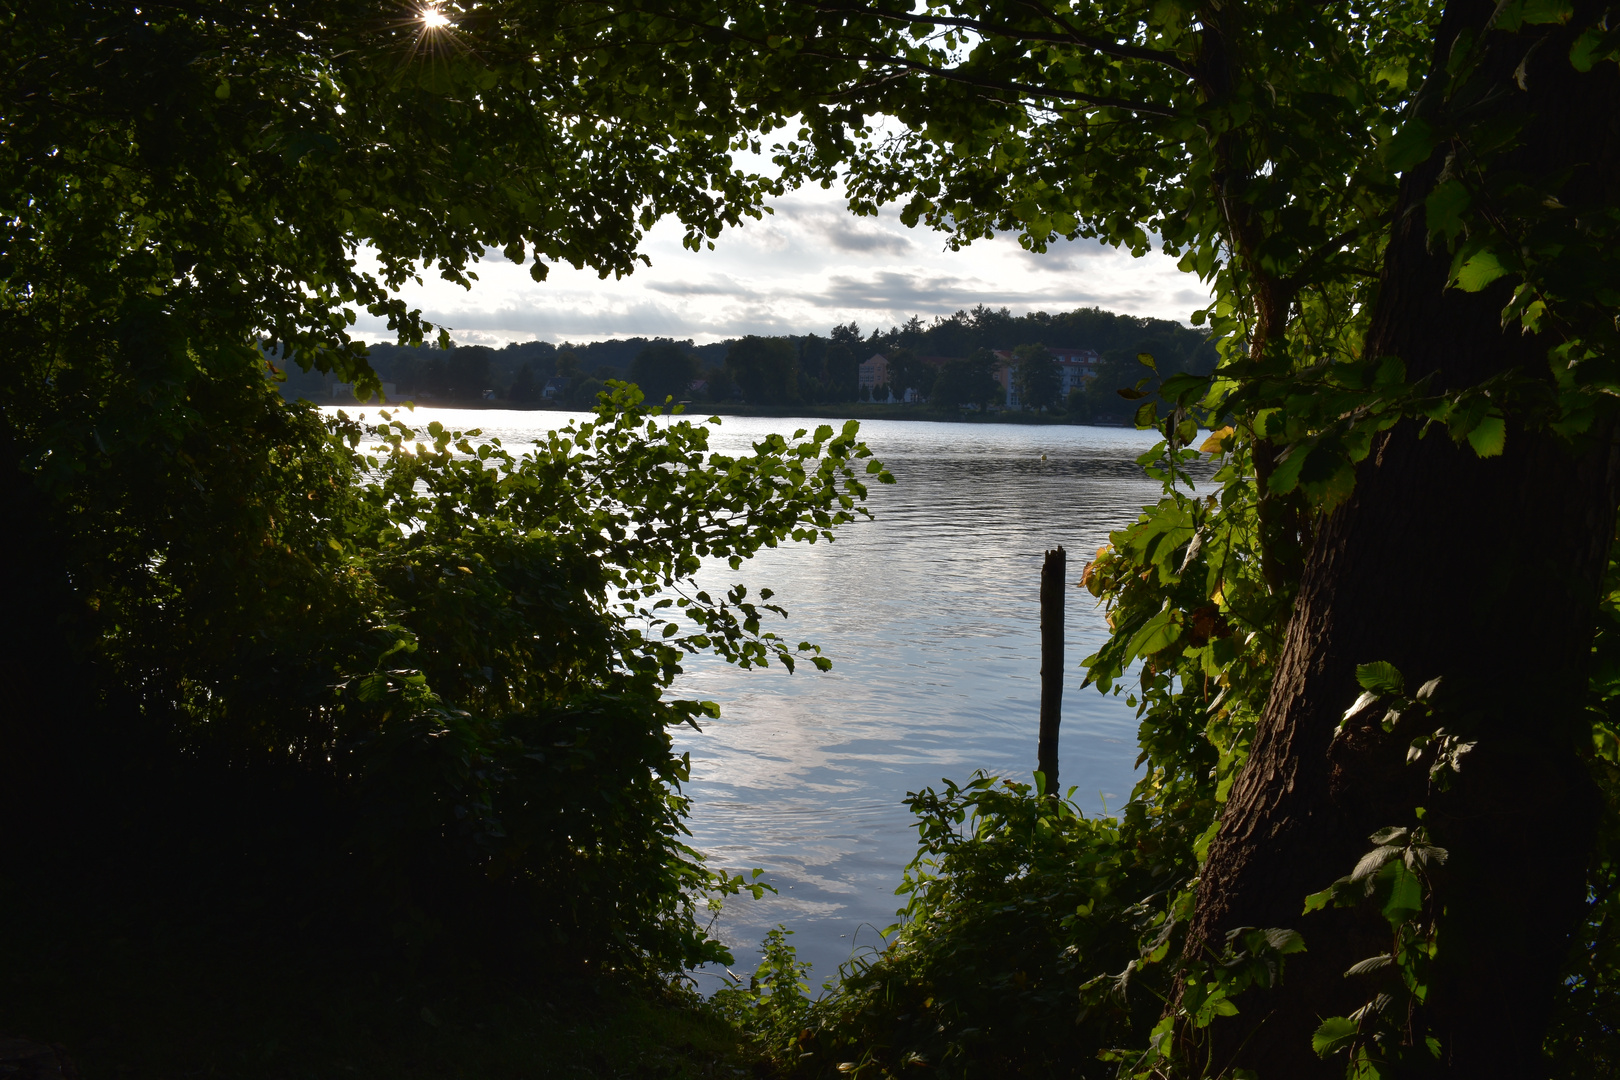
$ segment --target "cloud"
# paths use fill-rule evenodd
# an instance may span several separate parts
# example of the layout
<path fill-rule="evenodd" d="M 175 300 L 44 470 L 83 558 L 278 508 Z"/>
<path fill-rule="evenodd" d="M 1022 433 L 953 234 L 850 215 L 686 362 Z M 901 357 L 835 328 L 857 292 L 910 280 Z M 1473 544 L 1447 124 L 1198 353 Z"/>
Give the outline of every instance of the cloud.
<path fill-rule="evenodd" d="M 583 341 L 642 335 L 712 342 L 746 334 L 825 333 L 840 323 L 899 325 L 912 315 L 943 316 L 978 305 L 1058 312 L 1093 305 L 1118 312 L 1183 320 L 1209 300 L 1201 284 L 1160 253 L 1137 259 L 1092 240 L 1060 241 L 1041 256 L 1024 251 L 1010 235 L 977 242 L 959 251 L 947 250 L 943 236 L 905 229 L 892 207 L 871 218 L 851 215 L 836 193 L 803 189 L 775 202 L 775 213 L 722 234 L 712 250 L 693 252 L 681 245 L 682 229 L 666 223 L 650 229 L 641 249 L 652 261 L 624 279 L 608 279 L 560 264 L 543 283 L 531 281 L 527 269 L 490 253 L 471 292 L 432 278 L 404 291 L 401 298 L 469 344 L 540 339 Z M 363 316 L 355 329 L 370 340 L 389 338 L 384 322 Z"/>
<path fill-rule="evenodd" d="M 913 245 L 907 238 L 876 230 L 857 228 L 847 222 L 834 222 L 821 229 L 821 233 L 836 249 L 848 252 L 867 253 L 880 252 L 892 254 L 902 254 L 910 250 Z"/>
<path fill-rule="evenodd" d="M 820 304 L 849 309 L 862 309 L 883 313 L 949 314 L 981 304 L 1025 310 L 1063 310 L 1076 307 L 1115 305 L 1124 310 L 1152 307 L 1157 297 L 1147 290 L 1105 291 L 1075 287 L 1065 288 L 1013 289 L 999 288 L 978 279 L 907 274 L 900 272 L 880 272 L 864 279 L 841 274 L 829 278 L 825 289 L 808 297 Z"/>
<path fill-rule="evenodd" d="M 460 345 L 485 345 L 495 347 L 500 347 L 505 345 L 509 339 L 507 335 L 496 331 L 467 331 L 456 334 L 456 339 Z"/>
<path fill-rule="evenodd" d="M 689 281 L 648 281 L 645 287 L 649 289 L 663 294 L 684 296 L 757 296 L 756 292 L 728 278 L 719 278 L 705 282 Z"/>
<path fill-rule="evenodd" d="M 958 278 L 885 271 L 861 279 L 851 275 L 835 275 L 827 279 L 826 288 L 812 296 L 823 303 L 839 307 L 889 311 L 914 308 L 924 313 L 953 311 L 965 304 L 970 307 L 977 303 L 997 303 L 1001 298 L 983 284 Z"/>
<path fill-rule="evenodd" d="M 824 256 L 830 250 L 860 255 L 886 254 L 903 255 L 915 247 L 893 212 L 880 213 L 876 218 L 857 217 L 839 205 L 828 206 L 825 201 L 806 197 L 806 193 L 801 192 L 779 201 L 770 220 L 778 234 L 776 248 L 790 246 L 802 248 L 808 243 L 810 253 Z"/>
<path fill-rule="evenodd" d="M 1081 239 L 1073 241 L 1060 240 L 1048 246 L 1048 250 L 1043 253 L 1028 251 L 1017 245 L 1018 253 L 1022 261 L 1031 268 L 1044 272 L 1071 272 L 1083 268 L 1090 270 L 1095 269 L 1094 264 L 1100 259 L 1121 256 L 1117 250 L 1095 239 Z"/>

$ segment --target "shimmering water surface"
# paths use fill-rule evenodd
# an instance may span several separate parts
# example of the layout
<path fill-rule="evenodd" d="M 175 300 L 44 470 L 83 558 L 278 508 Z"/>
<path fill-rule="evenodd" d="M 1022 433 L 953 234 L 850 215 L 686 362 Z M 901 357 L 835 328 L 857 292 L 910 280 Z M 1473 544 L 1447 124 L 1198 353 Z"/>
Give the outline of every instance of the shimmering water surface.
<path fill-rule="evenodd" d="M 1109 428 L 868 421 L 861 436 L 897 478 L 894 486 L 872 486 L 873 519 L 846 526 L 836 542 L 769 549 L 734 573 L 724 566 L 704 569 L 704 583 L 771 587 L 791 616 L 778 632 L 817 643 L 834 662 L 832 671 L 738 670 L 710 657 L 694 659 L 675 691 L 721 703 L 722 718 L 676 738 L 692 759 L 693 842 L 731 871 L 763 867 L 779 895 L 729 900 L 716 929 L 749 969 L 764 931 L 785 922 L 818 981 L 895 919 L 895 889 L 917 838 L 902 800 L 908 791 L 981 770 L 1027 780 L 1035 762 L 1039 689 L 1039 573 L 1044 549 L 1066 546 L 1071 586 L 1093 551 L 1159 493 L 1133 460 L 1154 441 L 1151 433 Z M 1136 722 L 1123 700 L 1082 688 L 1078 661 L 1099 646 L 1106 628 L 1088 593 L 1071 588 L 1067 595 L 1067 666 L 1059 776 L 1088 810 L 1120 806 L 1132 785 Z M 455 412 L 423 409 L 415 418 L 483 430 L 516 445 L 569 418 L 554 412 Z M 711 441 L 715 450 L 738 454 L 759 437 L 826 421 L 732 417 Z"/>

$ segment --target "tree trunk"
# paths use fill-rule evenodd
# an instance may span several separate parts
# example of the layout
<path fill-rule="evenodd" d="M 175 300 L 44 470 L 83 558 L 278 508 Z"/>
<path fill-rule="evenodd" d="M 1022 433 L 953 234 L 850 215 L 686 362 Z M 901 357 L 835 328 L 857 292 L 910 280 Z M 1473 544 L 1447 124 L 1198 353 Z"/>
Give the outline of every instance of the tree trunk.
<path fill-rule="evenodd" d="M 1190 955 L 1220 950 L 1228 930 L 1243 926 L 1298 928 L 1309 952 L 1290 958 L 1282 989 L 1239 997 L 1240 1016 L 1214 1024 L 1212 1076 L 1232 1067 L 1255 1069 L 1265 1079 L 1344 1076 L 1344 1062 L 1317 1060 L 1309 1036 L 1322 1018 L 1347 1014 L 1371 997 L 1366 981 L 1343 977 L 1351 963 L 1390 949 L 1390 929 L 1376 910 L 1340 910 L 1302 917 L 1303 898 L 1349 872 L 1380 827 L 1415 825 L 1414 806 L 1427 806 L 1425 822 L 1452 857 L 1435 887 L 1445 913 L 1427 1019 L 1443 1045 L 1440 1075 L 1523 1078 L 1536 1075 L 1549 1002 L 1581 903 L 1598 806 L 1574 741 L 1579 739 L 1594 610 L 1620 495 L 1612 424 L 1575 446 L 1510 423 L 1505 455 L 1482 460 L 1437 429 L 1423 439 L 1410 421 L 1383 436 L 1361 468 L 1353 497 L 1322 523 L 1310 551 L 1271 696 L 1202 871 L 1188 944 Z M 1500 326 L 1506 287 L 1474 295 L 1446 289 L 1450 254 L 1430 249 L 1422 206 L 1443 165 L 1442 152 L 1406 176 L 1365 355 L 1402 357 L 1412 380 L 1433 374 L 1435 389 L 1466 387 L 1512 367 L 1543 375 L 1549 343 Z M 1494 165 L 1541 175 L 1586 160 L 1604 183 L 1614 182 L 1620 108 L 1612 66 L 1580 76 L 1567 63 L 1570 31 L 1555 26 L 1528 63 L 1527 92 L 1509 92 L 1497 107 L 1532 109 L 1522 148 Z M 1341 717 L 1357 695 L 1356 665 L 1389 660 L 1414 684 L 1442 675 L 1448 724 L 1464 726 L 1477 741 L 1449 794 L 1432 792 L 1422 768 L 1404 764 L 1409 732 L 1385 735 L 1375 715 L 1334 737 Z M 1505 90 L 1534 38 L 1493 33 L 1486 65 Z M 1438 42 L 1439 69 L 1459 28 L 1485 26 L 1493 3 L 1450 4 Z"/>

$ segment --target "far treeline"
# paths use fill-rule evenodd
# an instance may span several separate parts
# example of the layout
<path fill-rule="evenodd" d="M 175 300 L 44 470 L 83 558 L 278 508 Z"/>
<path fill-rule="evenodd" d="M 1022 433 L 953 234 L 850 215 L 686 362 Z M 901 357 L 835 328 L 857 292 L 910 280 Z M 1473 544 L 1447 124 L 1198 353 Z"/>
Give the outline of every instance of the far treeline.
<path fill-rule="evenodd" d="M 859 386 L 858 365 L 877 352 L 891 359 L 889 392 L 898 400 L 909 390 L 939 409 L 998 402 L 1002 391 L 993 378 L 996 350 L 1016 352 L 1027 377 L 1021 400 L 1084 420 L 1127 421 L 1137 406 L 1115 392 L 1136 383 L 1146 372 L 1137 359 L 1142 352 L 1154 356 L 1160 378 L 1180 373 L 1208 375 L 1219 358 L 1207 332 L 1167 320 L 1118 314 L 1092 307 L 1056 314 L 1038 311 L 1019 316 L 983 305 L 925 324 L 920 317 L 865 336 L 854 322 L 834 327 L 829 335 L 751 336 L 697 347 L 691 340 L 637 337 L 582 344 L 531 341 L 495 348 L 467 344 L 447 349 L 371 344 L 369 362 L 398 399 L 461 403 L 493 398 L 514 403 L 540 402 L 548 379 L 568 380 L 553 399 L 566 406 L 589 408 L 610 378 L 636 382 L 651 403 L 666 399 L 773 406 L 854 402 L 872 397 Z M 1061 400 L 1055 363 L 1042 364 L 1043 349 L 1092 348 L 1103 358 L 1096 380 Z M 282 386 L 286 397 L 329 400 L 330 376 L 293 369 Z M 1049 375 L 1049 392 L 1042 393 L 1041 374 Z"/>

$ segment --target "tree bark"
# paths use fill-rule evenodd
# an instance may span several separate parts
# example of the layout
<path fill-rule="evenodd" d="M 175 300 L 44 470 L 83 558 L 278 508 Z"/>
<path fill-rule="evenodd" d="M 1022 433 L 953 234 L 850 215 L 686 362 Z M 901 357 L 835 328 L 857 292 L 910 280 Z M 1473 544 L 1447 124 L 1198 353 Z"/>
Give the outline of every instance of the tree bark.
<path fill-rule="evenodd" d="M 1342 1077 L 1344 1062 L 1317 1060 L 1309 1036 L 1322 1018 L 1349 1013 L 1371 997 L 1367 983 L 1343 977 L 1351 963 L 1390 949 L 1390 928 L 1374 910 L 1339 910 L 1303 917 L 1303 898 L 1349 872 L 1381 826 L 1414 825 L 1414 806 L 1427 806 L 1426 825 L 1452 856 L 1436 886 L 1442 917 L 1437 975 L 1425 1016 L 1443 1045 L 1440 1075 L 1523 1078 L 1536 1075 L 1549 1004 L 1581 903 L 1598 806 L 1576 746 L 1598 588 L 1611 542 L 1620 481 L 1612 424 L 1575 445 L 1510 423 L 1506 453 L 1488 460 L 1408 421 L 1381 438 L 1360 470 L 1354 495 L 1321 524 L 1310 550 L 1271 695 L 1198 883 L 1188 955 L 1219 953 L 1227 931 L 1242 926 L 1298 928 L 1309 952 L 1290 958 L 1282 989 L 1243 994 L 1238 1016 L 1212 1026 L 1212 1075 L 1241 1066 L 1269 1078 Z M 1402 357 L 1412 380 L 1432 375 L 1436 389 L 1467 387 L 1510 368 L 1544 375 L 1549 342 L 1500 325 L 1506 287 L 1475 294 L 1446 289 L 1450 253 L 1431 249 L 1422 206 L 1444 163 L 1436 158 L 1406 175 L 1365 355 Z M 1505 90 L 1525 60 L 1528 90 L 1506 94 L 1501 108 L 1530 108 L 1522 146 L 1496 166 L 1545 175 L 1579 162 L 1614 190 L 1620 100 L 1612 70 L 1579 75 L 1567 63 L 1570 31 L 1555 26 L 1526 61 L 1533 35 L 1490 34 L 1486 66 Z M 1477 741 L 1448 794 L 1430 791 L 1424 770 L 1404 763 L 1410 732 L 1383 733 L 1379 713 L 1334 731 L 1358 692 L 1354 667 L 1378 660 L 1392 661 L 1414 684 L 1443 676 L 1448 726 L 1463 725 Z M 1484 29 L 1496 5 L 1472 0 L 1449 5 L 1436 51 L 1440 69 L 1460 28 Z"/>

